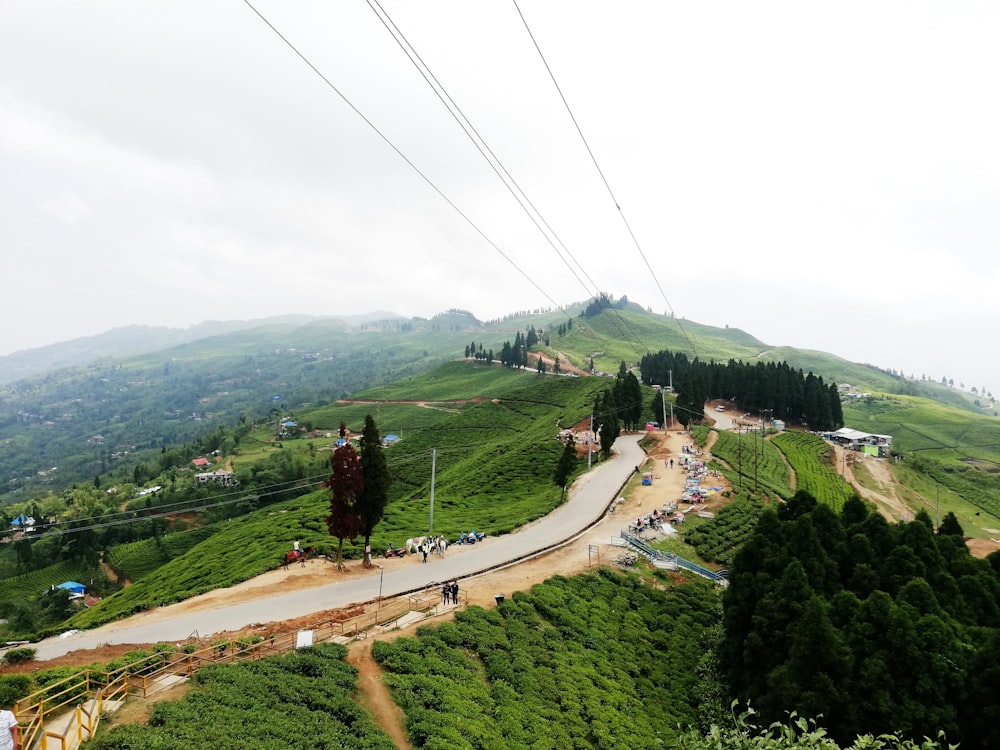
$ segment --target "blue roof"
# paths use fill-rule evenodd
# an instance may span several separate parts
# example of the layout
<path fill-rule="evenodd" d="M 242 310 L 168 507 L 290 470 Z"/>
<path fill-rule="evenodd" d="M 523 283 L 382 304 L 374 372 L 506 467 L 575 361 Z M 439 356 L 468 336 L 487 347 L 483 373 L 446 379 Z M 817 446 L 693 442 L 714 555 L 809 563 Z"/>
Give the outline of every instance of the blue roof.
<path fill-rule="evenodd" d="M 69 590 L 75 593 L 84 593 L 86 586 L 78 582 L 70 581 L 58 584 L 57 588 Z"/>
<path fill-rule="evenodd" d="M 385 442 L 386 441 L 390 441 L 391 442 L 396 441 L 400 439 L 397 435 L 393 434 L 389 434 L 384 437 Z"/>

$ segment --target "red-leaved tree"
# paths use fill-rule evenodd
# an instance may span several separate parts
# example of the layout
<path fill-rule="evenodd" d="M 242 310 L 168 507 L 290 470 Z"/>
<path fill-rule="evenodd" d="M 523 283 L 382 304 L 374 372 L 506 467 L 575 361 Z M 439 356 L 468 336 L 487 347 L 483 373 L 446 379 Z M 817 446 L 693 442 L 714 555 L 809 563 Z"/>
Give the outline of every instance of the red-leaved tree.
<path fill-rule="evenodd" d="M 364 483 L 360 458 L 350 443 L 336 448 L 331 457 L 332 472 L 326 484 L 331 490 L 330 515 L 326 518 L 329 533 L 338 539 L 337 564 L 338 569 L 343 569 L 343 560 L 342 551 L 344 539 L 352 540 L 364 530 L 365 522 L 357 501 L 363 489 Z"/>

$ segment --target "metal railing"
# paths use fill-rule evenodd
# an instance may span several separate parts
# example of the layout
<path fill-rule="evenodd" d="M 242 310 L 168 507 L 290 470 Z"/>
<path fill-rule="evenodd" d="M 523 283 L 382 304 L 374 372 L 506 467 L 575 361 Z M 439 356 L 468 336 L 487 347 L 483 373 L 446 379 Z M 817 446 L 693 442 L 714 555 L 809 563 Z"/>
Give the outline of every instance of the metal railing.
<path fill-rule="evenodd" d="M 670 563 L 678 568 L 682 568 L 720 584 L 724 586 L 729 585 L 726 576 L 726 571 L 717 572 L 683 558 L 673 553 L 664 552 L 657 550 L 640 538 L 622 529 L 620 536 L 628 545 L 648 558 L 651 562 L 662 561 Z"/>
<path fill-rule="evenodd" d="M 269 636 L 258 641 L 247 638 L 225 640 L 190 652 L 176 651 L 154 653 L 111 671 L 85 670 L 46 686 L 17 701 L 13 709 L 22 727 L 22 747 L 27 748 L 51 748 L 50 740 L 57 742 L 61 750 L 71 750 L 93 735 L 109 701 L 122 701 L 131 696 L 146 698 L 165 687 L 171 677 L 189 678 L 204 665 L 260 659 L 294 650 L 298 643 L 298 630 Z M 400 600 L 347 619 L 323 621 L 309 628 L 313 634 L 313 643 L 364 637 L 374 628 L 387 626 L 412 612 L 438 611 L 440 600 L 439 583 L 430 583 L 427 588 Z M 59 719 L 65 722 L 63 731 L 52 729 L 51 725 Z"/>

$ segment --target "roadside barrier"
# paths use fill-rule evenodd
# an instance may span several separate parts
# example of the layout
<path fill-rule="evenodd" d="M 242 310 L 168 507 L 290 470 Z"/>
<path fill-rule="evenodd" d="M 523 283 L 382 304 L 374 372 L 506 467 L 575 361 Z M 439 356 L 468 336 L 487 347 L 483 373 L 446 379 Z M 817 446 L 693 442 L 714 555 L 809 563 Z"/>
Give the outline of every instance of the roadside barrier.
<path fill-rule="evenodd" d="M 154 653 L 112 671 L 85 670 L 49 685 L 17 701 L 13 709 L 22 729 L 22 748 L 73 750 L 94 735 L 102 715 L 131 697 L 144 699 L 192 676 L 204 665 L 261 659 L 297 649 L 299 630 L 266 636 L 221 640 L 197 649 Z M 323 621 L 311 627 L 313 644 L 331 641 L 342 643 L 366 637 L 377 628 L 387 628 L 413 614 L 438 614 L 441 606 L 440 583 L 434 582 L 400 600 L 378 605 L 375 609 L 348 619 Z M 461 591 L 459 599 L 467 603 L 467 592 Z"/>
<path fill-rule="evenodd" d="M 657 550 L 640 538 L 622 529 L 620 536 L 628 546 L 634 549 L 659 567 L 666 567 L 675 570 L 679 568 L 687 570 L 724 586 L 728 586 L 727 571 L 714 571 L 680 557 L 673 553 L 668 553 Z"/>

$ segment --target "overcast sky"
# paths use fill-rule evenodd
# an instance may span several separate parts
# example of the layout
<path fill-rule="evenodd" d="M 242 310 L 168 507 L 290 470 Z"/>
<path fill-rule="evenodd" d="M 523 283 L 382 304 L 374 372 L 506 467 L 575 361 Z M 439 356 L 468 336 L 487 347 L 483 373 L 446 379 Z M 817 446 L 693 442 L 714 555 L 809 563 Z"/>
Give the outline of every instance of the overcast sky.
<path fill-rule="evenodd" d="M 161 3 L 0 0 L 0 193 L 1 355 L 135 323 L 184 327 L 207 320 L 248 319 L 290 313 L 333 315 L 383 310 L 425 318 L 455 306 L 486 320 L 509 312 L 566 305 L 602 291 L 701 323 L 740 327 L 768 343 L 828 351 L 853 360 L 1000 392 L 1000 287 L 1000 4 L 967 2 L 752 3 L 386 0 L 383 8 L 523 190 L 559 240 L 546 239 L 455 122 L 365 0 L 296 3 L 254 0 L 254 5 L 424 176 L 417 173 L 245 3 L 235 0 Z M 617 209 L 518 13 L 520 9 L 622 211 Z"/>

